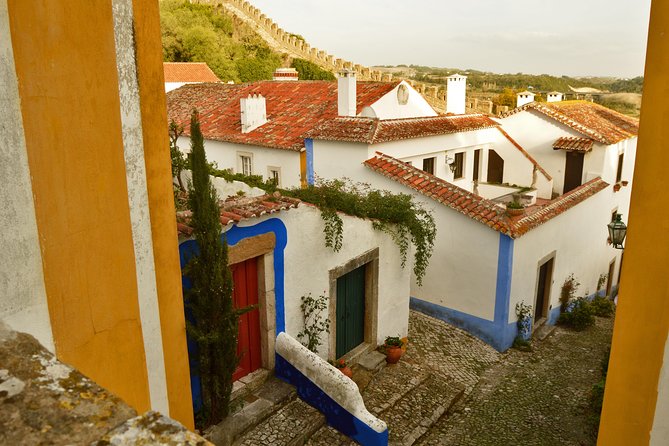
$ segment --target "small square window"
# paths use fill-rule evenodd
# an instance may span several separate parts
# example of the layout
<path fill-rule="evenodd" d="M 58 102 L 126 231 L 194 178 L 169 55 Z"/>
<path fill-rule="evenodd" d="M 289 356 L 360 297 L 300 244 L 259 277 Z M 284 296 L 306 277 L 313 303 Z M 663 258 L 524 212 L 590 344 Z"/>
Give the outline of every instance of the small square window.
<path fill-rule="evenodd" d="M 280 168 L 276 167 L 268 167 L 268 178 L 271 182 L 272 180 L 276 186 L 280 186 L 281 175 Z"/>
<path fill-rule="evenodd" d="M 430 157 L 432 158 L 427 158 L 423 159 L 423 168 L 422 170 L 430 174 L 434 174 L 435 157 Z"/>

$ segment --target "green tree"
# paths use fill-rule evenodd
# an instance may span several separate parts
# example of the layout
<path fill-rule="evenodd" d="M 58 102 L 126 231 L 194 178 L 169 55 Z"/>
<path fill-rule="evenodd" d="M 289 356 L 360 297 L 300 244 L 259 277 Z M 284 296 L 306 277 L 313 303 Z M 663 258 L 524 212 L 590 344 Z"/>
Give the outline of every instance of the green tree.
<path fill-rule="evenodd" d="M 205 426 L 217 423 L 229 413 L 229 405 L 232 388 L 232 375 L 238 364 L 237 349 L 238 326 L 239 316 L 250 309 L 235 309 L 233 303 L 233 283 L 231 271 L 228 265 L 228 249 L 224 236 L 221 243 L 220 211 L 216 191 L 211 182 L 197 112 L 194 111 L 191 118 L 191 152 L 189 157 L 192 173 L 192 182 L 189 186 L 188 204 L 193 214 L 191 223 L 200 253 L 190 261 L 185 270 L 185 275 L 191 279 L 193 285 L 186 293 L 186 304 L 196 322 L 187 324 L 188 333 L 198 346 L 198 365 L 202 384 L 203 416 Z"/>
<path fill-rule="evenodd" d="M 298 71 L 300 80 L 323 80 L 332 81 L 337 80 L 331 71 L 323 69 L 317 65 L 305 59 L 294 58 L 290 66 Z"/>

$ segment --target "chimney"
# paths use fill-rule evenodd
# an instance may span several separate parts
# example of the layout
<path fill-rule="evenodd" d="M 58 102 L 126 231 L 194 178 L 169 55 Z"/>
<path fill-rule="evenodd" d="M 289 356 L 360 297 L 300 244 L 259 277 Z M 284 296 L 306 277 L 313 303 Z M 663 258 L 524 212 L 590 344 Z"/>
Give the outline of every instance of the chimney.
<path fill-rule="evenodd" d="M 240 100 L 241 120 L 242 133 L 249 133 L 267 122 L 266 107 L 266 99 L 260 94 L 249 94 L 247 98 L 243 98 Z"/>
<path fill-rule="evenodd" d="M 554 91 L 547 94 L 547 102 L 558 102 L 562 101 L 563 97 L 563 94 L 559 92 Z"/>
<path fill-rule="evenodd" d="M 517 102 L 516 107 L 520 107 L 524 105 L 529 103 L 534 102 L 534 100 L 535 94 L 531 92 L 527 91 L 524 91 L 517 94 Z"/>
<path fill-rule="evenodd" d="M 299 79 L 299 75 L 296 69 L 292 68 L 277 68 L 273 75 L 273 81 L 296 81 Z"/>
<path fill-rule="evenodd" d="M 338 72 L 338 116 L 357 116 L 357 92 L 355 71 L 345 69 Z"/>
<path fill-rule="evenodd" d="M 447 89 L 446 108 L 446 112 L 452 114 L 465 114 L 467 77 L 459 74 L 454 74 L 447 77 Z"/>

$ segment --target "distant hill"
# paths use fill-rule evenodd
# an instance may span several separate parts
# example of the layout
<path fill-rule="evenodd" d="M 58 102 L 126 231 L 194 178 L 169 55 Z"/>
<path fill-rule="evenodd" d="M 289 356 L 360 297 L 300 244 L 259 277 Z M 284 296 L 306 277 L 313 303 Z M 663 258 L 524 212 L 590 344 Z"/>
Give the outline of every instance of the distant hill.
<path fill-rule="evenodd" d="M 301 79 L 319 79 L 334 80 L 333 74 L 308 61 L 296 58 L 274 50 L 267 43 L 256 31 L 242 21 L 229 14 L 225 9 L 213 4 L 201 3 L 193 3 L 183 0 L 161 0 L 159 4 L 160 8 L 163 54 L 164 61 L 175 62 L 205 62 L 223 82 L 232 81 L 236 83 L 271 79 L 276 68 L 283 66 L 292 66 L 298 70 Z"/>

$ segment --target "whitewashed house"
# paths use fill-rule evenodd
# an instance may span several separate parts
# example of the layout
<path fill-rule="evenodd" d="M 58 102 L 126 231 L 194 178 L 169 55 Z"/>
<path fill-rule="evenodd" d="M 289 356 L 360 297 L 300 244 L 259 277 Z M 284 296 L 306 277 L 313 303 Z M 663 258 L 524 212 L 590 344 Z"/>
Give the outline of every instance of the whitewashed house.
<path fill-rule="evenodd" d="M 403 118 L 438 115 L 420 94 L 404 81 L 391 83 L 371 82 L 357 82 L 353 72 L 343 71 L 336 82 L 320 81 L 295 81 L 294 74 L 281 72 L 274 80 L 237 85 L 207 83 L 186 85 L 167 94 L 169 120 L 182 124 L 187 131 L 191 110 L 198 109 L 208 160 L 216 163 L 221 169 L 230 167 L 234 172 L 274 179 L 282 187 L 296 187 L 306 183 L 311 161 L 304 137 L 306 132 L 337 116 L 363 116 L 381 118 Z M 188 131 L 177 143 L 185 151 L 189 150 Z"/>
<path fill-rule="evenodd" d="M 530 143 L 555 136 L 540 125 L 529 122 L 507 127 L 505 118 L 502 125 L 483 115 L 472 115 L 393 120 L 338 118 L 327 122 L 307 134 L 307 145 L 312 151 L 314 176 L 326 178 L 346 177 L 368 183 L 373 187 L 412 194 L 434 213 L 438 228 L 434 254 L 421 287 L 412 284 L 412 306 L 468 330 L 501 350 L 508 348 L 516 335 L 514 306 L 521 301 L 533 306 L 535 327 L 545 322 L 554 323 L 559 315 L 560 288 L 569 274 L 574 273 L 581 283 L 580 293 L 595 294 L 600 275 L 607 274 L 606 293 L 610 293 L 617 282 L 621 253 L 608 245 L 606 227 L 615 211 L 626 216 L 630 185 L 623 182 L 632 171 L 636 121 L 596 106 L 589 122 L 630 136 L 614 148 L 601 148 L 602 153 L 594 153 L 592 159 L 601 162 L 598 169 L 582 175 L 582 181 L 566 190 L 561 179 L 563 172 L 550 163 L 550 156 L 566 158 L 561 145 L 573 140 L 557 140 L 562 134 L 543 146 Z M 511 217 L 506 214 L 503 204 L 519 196 L 526 206 L 523 216 Z M 624 164 L 618 154 L 624 149 L 630 159 Z M 614 152 L 622 164 L 612 166 Z M 594 119 L 608 116 L 609 124 Z"/>
<path fill-rule="evenodd" d="M 626 216 L 635 144 L 636 121 L 595 105 L 580 104 L 578 108 L 586 117 L 584 122 L 538 111 L 568 104 L 557 102 L 539 105 L 532 102 L 498 120 L 482 115 L 432 115 L 405 84 L 358 83 L 344 72 L 337 84 L 314 82 L 270 82 L 239 86 L 186 86 L 169 94 L 170 114 L 184 121 L 193 106 L 200 108 L 208 155 L 222 167 L 232 167 L 238 172 L 262 174 L 271 165 L 280 169 L 280 186 L 287 187 L 314 183 L 317 178 L 329 179 L 346 177 L 382 189 L 411 194 L 434 213 L 438 230 L 433 256 L 421 286 L 411 282 L 412 307 L 463 327 L 500 350 L 508 349 L 516 334 L 515 304 L 522 301 L 534 307 L 534 326 L 555 322 L 559 314 L 560 287 L 571 272 L 582 282 L 581 293 L 595 294 L 600 275 L 608 273 L 607 293 L 611 292 L 617 282 L 621 254 L 607 243 L 606 225 L 615 211 Z M 581 180 L 565 186 L 565 161 L 575 149 L 585 151 Z M 506 214 L 505 204 L 518 199 L 526 205 L 523 215 L 513 217 Z M 242 111 L 251 101 L 253 114 L 265 107 L 268 113 L 257 120 L 242 115 L 236 105 L 241 102 Z M 466 89 L 457 84 L 448 100 L 457 107 Z M 462 82 L 457 75 L 448 84 Z M 606 133 L 623 139 L 606 139 Z"/>

